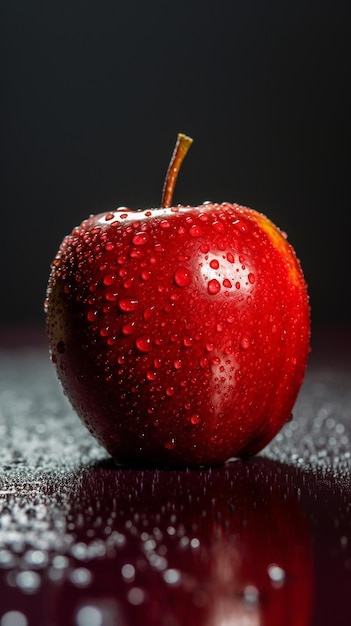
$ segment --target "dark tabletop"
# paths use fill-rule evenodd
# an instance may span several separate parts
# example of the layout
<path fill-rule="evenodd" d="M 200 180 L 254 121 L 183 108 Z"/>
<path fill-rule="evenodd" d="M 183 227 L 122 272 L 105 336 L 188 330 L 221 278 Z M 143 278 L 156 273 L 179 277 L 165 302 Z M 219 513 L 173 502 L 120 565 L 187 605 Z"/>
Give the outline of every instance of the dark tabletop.
<path fill-rule="evenodd" d="M 184 471 L 119 467 L 95 441 L 71 409 L 60 388 L 41 332 L 1 329 L 0 340 L 0 626 L 350 626 L 351 615 L 351 334 L 343 330 L 316 332 L 305 380 L 291 421 L 261 454 L 247 462 L 232 460 L 220 467 Z"/>

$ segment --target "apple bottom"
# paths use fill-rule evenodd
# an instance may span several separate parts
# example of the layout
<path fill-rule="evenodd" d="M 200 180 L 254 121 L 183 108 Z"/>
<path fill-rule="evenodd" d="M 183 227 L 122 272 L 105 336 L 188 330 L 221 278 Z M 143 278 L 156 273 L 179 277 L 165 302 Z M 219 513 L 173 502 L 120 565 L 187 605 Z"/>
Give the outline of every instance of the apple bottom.
<path fill-rule="evenodd" d="M 242 356 L 241 368 L 232 365 L 234 356 L 222 355 L 213 357 L 215 362 L 200 369 L 195 365 L 184 374 L 174 377 L 172 386 L 165 385 L 161 394 L 157 382 L 145 379 L 145 357 L 133 356 L 133 382 L 126 377 L 106 378 L 96 376 L 96 361 L 90 362 L 91 346 L 87 355 L 83 355 L 79 348 L 67 341 L 65 353 L 60 359 L 60 379 L 74 408 L 89 430 L 113 457 L 121 463 L 132 465 L 144 464 L 177 467 L 221 464 L 229 458 L 235 456 L 245 457 L 256 454 L 274 437 L 284 423 L 291 418 L 291 413 L 301 382 L 301 374 L 292 362 L 289 367 L 284 349 L 277 346 L 274 355 L 274 381 L 270 370 L 258 365 L 261 346 L 257 345 L 257 353 L 252 346 L 249 353 Z M 234 369 L 224 377 L 221 363 L 227 363 L 228 370 Z M 199 360 L 194 352 L 195 364 Z M 249 367 L 249 358 L 253 365 Z"/>

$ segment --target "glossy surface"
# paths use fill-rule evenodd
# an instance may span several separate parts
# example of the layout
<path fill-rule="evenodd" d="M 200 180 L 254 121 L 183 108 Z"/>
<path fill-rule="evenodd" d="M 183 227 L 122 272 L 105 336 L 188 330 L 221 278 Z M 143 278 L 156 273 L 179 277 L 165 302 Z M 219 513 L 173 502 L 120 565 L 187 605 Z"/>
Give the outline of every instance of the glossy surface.
<path fill-rule="evenodd" d="M 237 205 L 208 203 L 196 208 L 184 207 L 135 212 L 122 209 L 90 218 L 65 239 L 53 264 L 48 291 L 47 320 L 53 361 L 68 398 L 83 421 L 100 442 L 120 461 L 184 467 L 220 463 L 235 455 L 247 456 L 263 448 L 289 419 L 303 378 L 309 346 L 309 309 L 306 286 L 298 260 L 286 238 L 267 218 L 252 210 Z"/>
<path fill-rule="evenodd" d="M 139 623 L 152 626 L 222 626 L 229 623 L 238 626 L 349 626 L 351 619 L 349 592 L 351 584 L 351 453 L 351 379 L 350 333 L 320 337 L 313 349 L 304 383 L 292 419 L 260 455 L 249 461 L 234 461 L 217 468 L 193 470 L 160 470 L 119 468 L 81 424 L 62 395 L 45 347 L 35 347 L 26 335 L 17 334 L 18 346 L 15 350 L 9 332 L 0 333 L 0 423 L 1 445 L 0 472 L 0 626 L 134 626 Z"/>

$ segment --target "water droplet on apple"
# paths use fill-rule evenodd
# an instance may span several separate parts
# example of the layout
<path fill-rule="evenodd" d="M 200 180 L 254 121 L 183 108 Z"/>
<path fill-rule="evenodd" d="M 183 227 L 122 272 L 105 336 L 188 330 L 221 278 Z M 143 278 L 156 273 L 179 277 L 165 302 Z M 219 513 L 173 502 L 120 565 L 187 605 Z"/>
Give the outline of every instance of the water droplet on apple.
<path fill-rule="evenodd" d="M 148 321 L 151 317 L 153 313 L 153 308 L 155 307 L 148 307 L 144 310 L 143 315 L 144 321 Z"/>
<path fill-rule="evenodd" d="M 211 279 L 208 284 L 208 292 L 210 295 L 214 295 L 218 294 L 221 288 L 219 281 L 216 279 Z"/>
<path fill-rule="evenodd" d="M 173 450 L 175 448 L 176 444 L 175 438 L 171 438 L 171 439 L 167 441 L 164 443 L 164 447 L 168 450 Z"/>
<path fill-rule="evenodd" d="M 193 341 L 192 337 L 186 336 L 183 340 L 183 345 L 186 347 L 191 347 L 193 345 Z"/>
<path fill-rule="evenodd" d="M 93 309 L 92 309 L 88 311 L 87 316 L 87 320 L 91 322 L 95 321 L 98 315 L 98 314 L 97 310 Z"/>
<path fill-rule="evenodd" d="M 146 244 L 149 241 L 150 237 L 148 233 L 142 232 L 137 232 L 132 239 L 132 243 L 137 246 L 141 246 Z"/>
<path fill-rule="evenodd" d="M 198 225 L 194 224 L 190 227 L 189 232 L 189 234 L 193 237 L 200 237 L 202 234 L 202 232 Z"/>
<path fill-rule="evenodd" d="M 119 299 L 118 304 L 121 310 L 125 312 L 130 312 L 134 311 L 138 308 L 139 304 L 139 301 L 135 298 L 130 297 L 126 298 L 123 298 Z"/>
<path fill-rule="evenodd" d="M 182 365 L 182 363 L 181 359 L 175 359 L 173 363 L 175 369 L 180 369 Z"/>
<path fill-rule="evenodd" d="M 210 267 L 213 269 L 218 269 L 219 267 L 219 263 L 217 259 L 212 259 L 210 263 Z"/>
<path fill-rule="evenodd" d="M 141 275 L 142 280 L 146 281 L 150 279 L 151 275 L 152 274 L 148 271 L 144 270 L 142 270 Z"/>
<path fill-rule="evenodd" d="M 157 377 L 157 375 L 155 371 L 149 370 L 148 372 L 147 370 L 146 376 L 147 380 L 152 381 L 154 381 Z"/>
<path fill-rule="evenodd" d="M 106 286 L 111 286 L 114 282 L 116 278 L 116 277 L 114 274 L 110 273 L 108 274 L 106 274 L 103 279 L 103 284 Z"/>
<path fill-rule="evenodd" d="M 217 220 L 212 223 L 212 228 L 218 232 L 222 233 L 225 231 L 225 227 L 222 221 Z"/>
<path fill-rule="evenodd" d="M 140 259 L 144 258 L 145 256 L 145 254 L 143 250 L 139 248 L 134 249 L 130 250 L 129 255 L 131 258 Z"/>
<path fill-rule="evenodd" d="M 199 415 L 198 414 L 194 414 L 190 417 L 190 421 L 192 425 L 196 425 L 200 423 L 201 419 Z"/>
<path fill-rule="evenodd" d="M 223 286 L 228 289 L 232 287 L 232 284 L 230 280 L 226 278 L 223 281 Z"/>
<path fill-rule="evenodd" d="M 255 280 L 255 276 L 251 271 L 248 275 L 248 279 L 250 284 L 254 284 Z"/>
<path fill-rule="evenodd" d="M 173 396 L 174 392 L 175 391 L 173 387 L 167 387 L 166 390 L 166 395 L 169 397 Z"/>
<path fill-rule="evenodd" d="M 186 268 L 182 267 L 179 267 L 175 272 L 173 277 L 174 279 L 175 284 L 180 287 L 185 287 L 189 285 L 191 281 L 191 275 L 190 271 Z"/>
<path fill-rule="evenodd" d="M 205 254 L 207 254 L 209 251 L 209 245 L 206 243 L 202 243 L 200 247 L 200 251 L 204 253 Z"/>
<path fill-rule="evenodd" d="M 110 221 L 114 219 L 114 213 L 110 212 L 108 213 L 106 213 L 105 217 L 105 221 Z"/>
<path fill-rule="evenodd" d="M 240 345 L 242 349 L 246 349 L 249 348 L 250 344 L 250 337 L 247 335 L 242 335 L 240 341 Z"/>
<path fill-rule="evenodd" d="M 127 323 L 122 326 L 122 333 L 127 336 L 131 334 L 135 331 L 135 323 L 131 322 L 132 323 Z"/>
<path fill-rule="evenodd" d="M 233 263 L 234 263 L 234 256 L 231 252 L 227 252 L 226 259 L 227 257 L 228 262 Z"/>
<path fill-rule="evenodd" d="M 113 302 L 117 300 L 118 296 L 118 294 L 112 291 L 107 291 L 105 294 L 105 299 L 110 302 Z"/>
<path fill-rule="evenodd" d="M 152 341 L 150 337 L 145 335 L 144 336 L 138 337 L 135 342 L 135 344 L 137 348 L 140 352 L 147 353 L 152 351 Z"/>
<path fill-rule="evenodd" d="M 167 229 L 170 228 L 170 222 L 167 220 L 162 220 L 160 223 L 160 227 L 163 229 Z"/>

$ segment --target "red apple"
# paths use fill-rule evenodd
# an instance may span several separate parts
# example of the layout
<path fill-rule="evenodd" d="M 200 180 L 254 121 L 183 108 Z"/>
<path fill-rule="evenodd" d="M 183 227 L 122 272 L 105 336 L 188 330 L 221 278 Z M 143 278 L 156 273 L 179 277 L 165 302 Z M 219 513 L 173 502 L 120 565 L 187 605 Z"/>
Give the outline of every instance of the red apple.
<path fill-rule="evenodd" d="M 46 299 L 47 326 L 52 358 L 65 392 L 82 421 L 110 454 L 125 463 L 146 463 L 170 466 L 192 466 L 218 464 L 231 457 L 253 455 L 262 449 L 289 419 L 303 380 L 309 351 L 310 315 L 307 287 L 300 264 L 285 235 L 266 217 L 253 209 L 229 203 L 205 203 L 199 206 L 171 206 L 174 186 L 181 162 L 192 140 L 180 134 L 166 178 L 161 209 L 133 211 L 124 207 L 111 212 L 91 216 L 64 238 L 51 269 Z"/>

